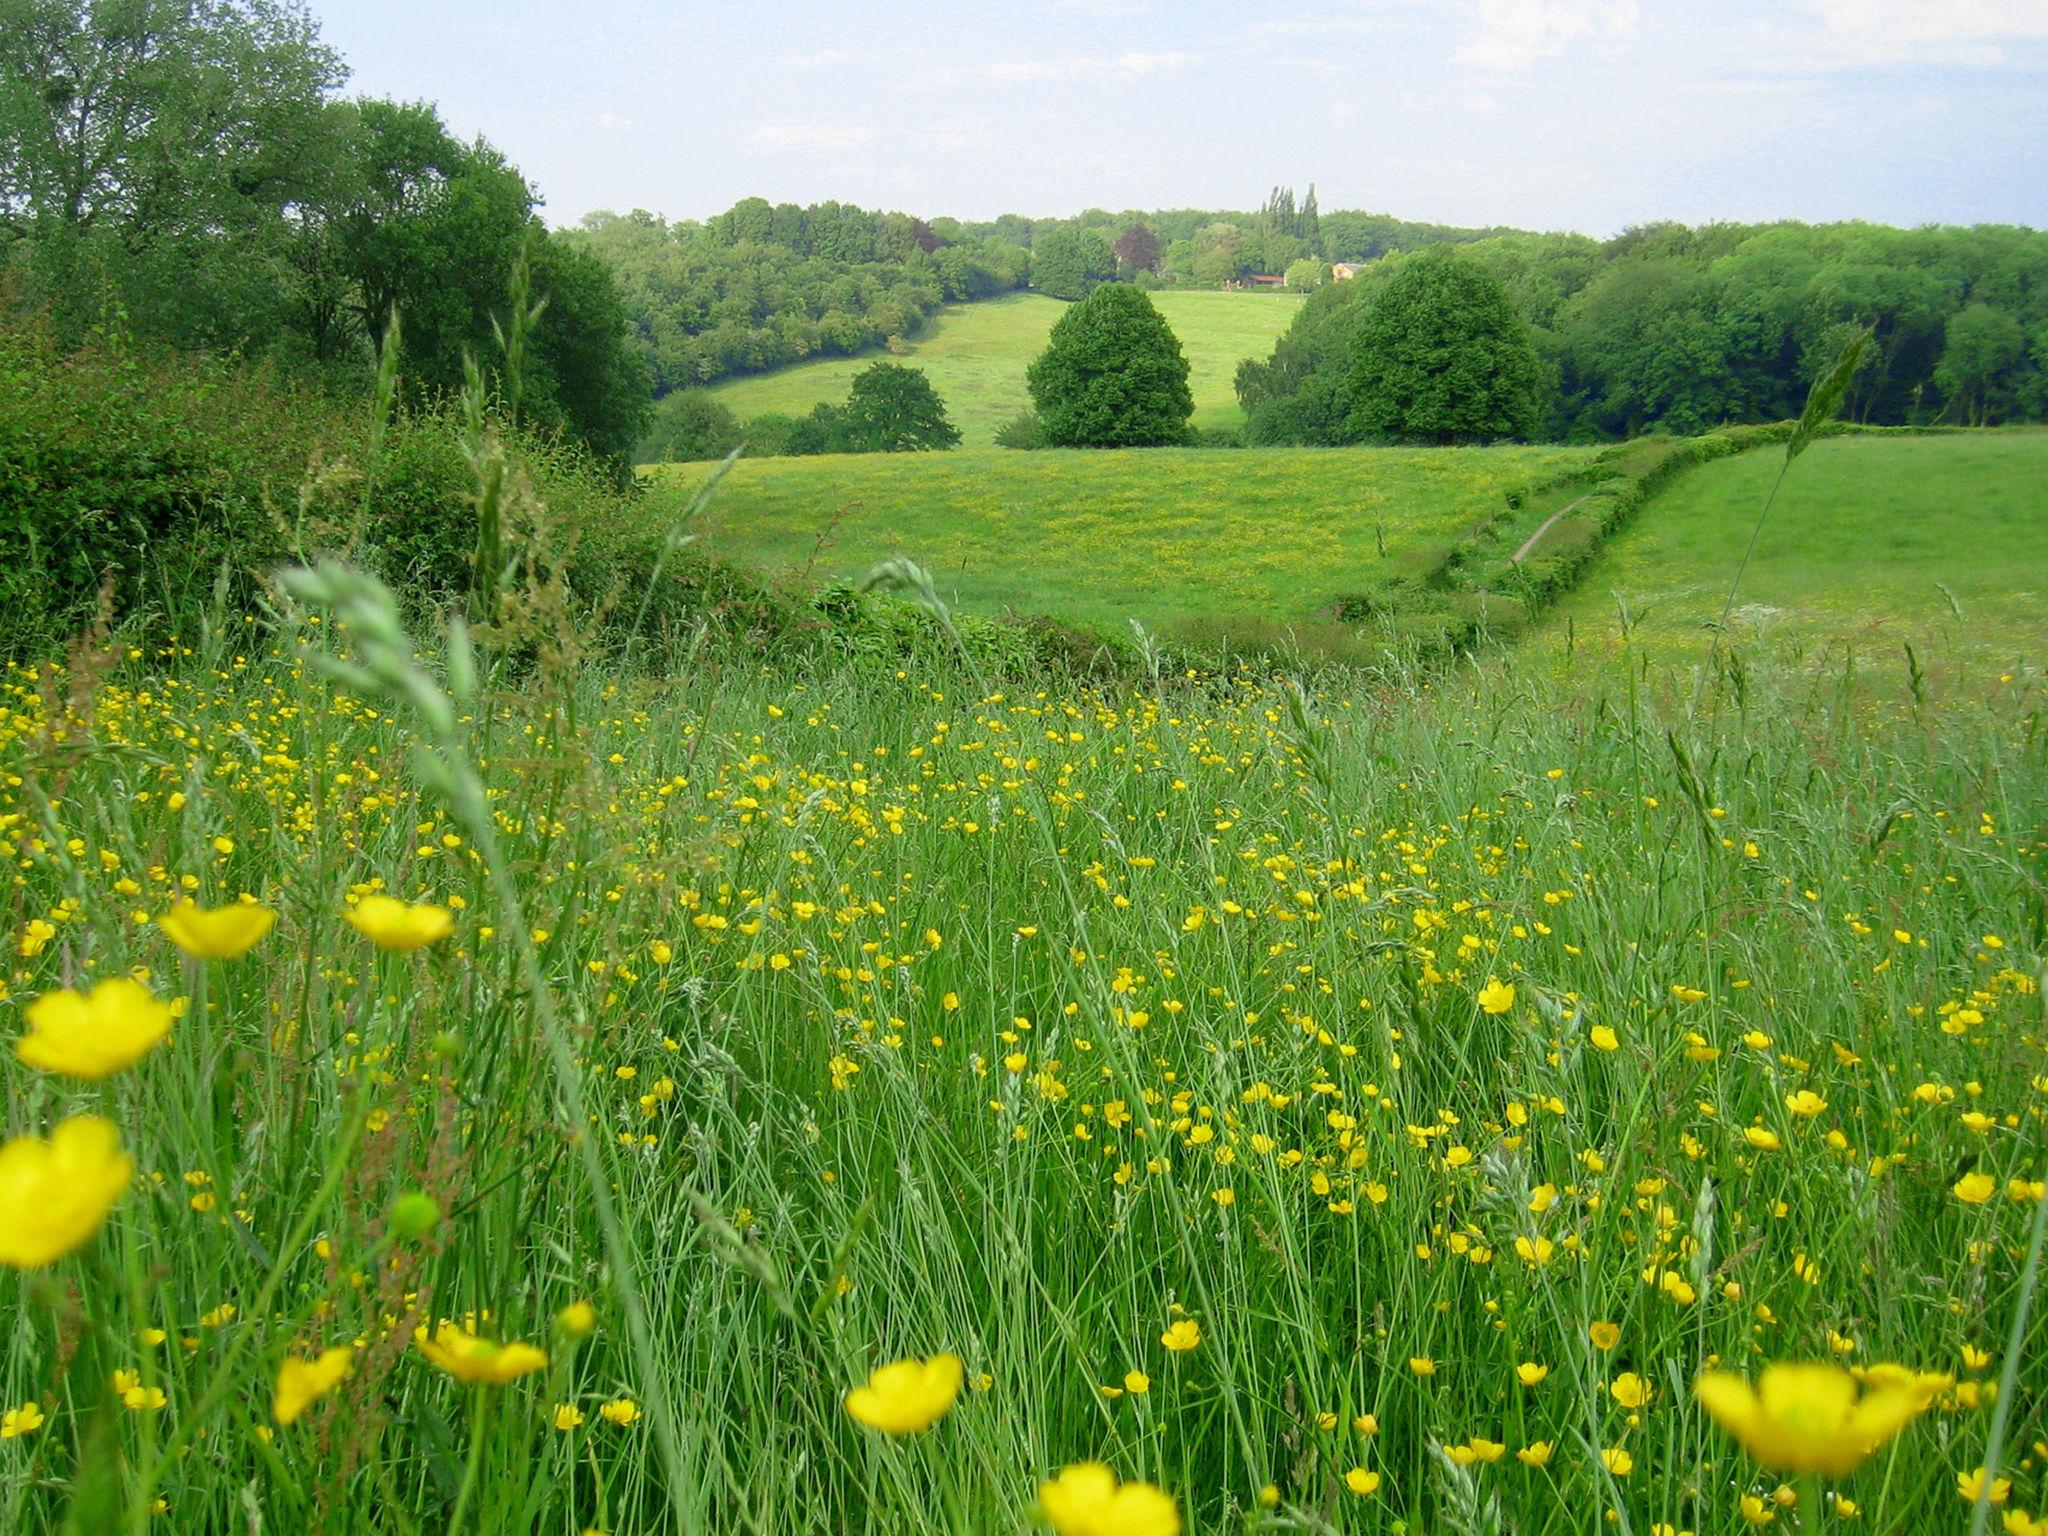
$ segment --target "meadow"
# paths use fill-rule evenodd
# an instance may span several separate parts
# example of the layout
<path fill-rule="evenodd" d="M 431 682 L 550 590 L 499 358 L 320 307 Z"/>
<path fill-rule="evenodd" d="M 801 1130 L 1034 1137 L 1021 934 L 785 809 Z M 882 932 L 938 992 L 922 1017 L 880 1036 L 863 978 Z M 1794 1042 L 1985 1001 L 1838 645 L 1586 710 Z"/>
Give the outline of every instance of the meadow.
<path fill-rule="evenodd" d="M 2048 787 L 2037 668 L 1925 699 L 1723 667 L 1659 713 L 1618 674 L 1554 679 L 1506 658 L 1436 674 L 1193 677 L 1105 688 L 984 678 L 943 653 L 810 673 L 736 656 L 652 676 L 608 665 L 542 666 L 409 634 L 358 577 L 296 577 L 280 620 L 214 624 L 175 646 L 111 645 L 6 673 L 0 801 L 14 881 L 9 1122 L 56 1131 L 0 1162 L 0 1260 L 16 1269 L 0 1363 L 0 1527 L 357 1532 L 1016 1532 L 1057 1506 L 1069 1532 L 1681 1531 L 1970 1529 L 1972 1504 L 2016 1533 L 2048 1499 L 2039 1271 L 2048 1079 L 2041 991 Z M 1092 1524 L 1102 1473 L 1040 1493 L 1068 1464 L 1152 1485 Z M 1790 1362 L 1761 1409 L 1732 1384 Z"/>
<path fill-rule="evenodd" d="M 1967 648 L 1990 663 L 2039 665 L 2048 624 L 2048 432 L 2022 429 L 1903 437 L 1838 437 L 1818 442 L 1791 473 L 1761 533 L 1730 618 L 1730 636 L 1798 665 L 1841 662 L 1853 651 L 1884 665 L 1904 666 L 1903 647 L 1949 656 Z M 1690 471 L 1608 544 L 1544 622 L 1543 642 L 1561 651 L 1568 643 L 1608 654 L 1622 644 L 1625 615 L 1629 645 L 1660 662 L 1697 661 L 1713 648 L 1717 624 L 1780 456 L 1754 452 Z"/>
<path fill-rule="evenodd" d="M 1591 462 L 1594 449 L 1545 446 L 1479 449 L 1070 451 L 963 450 L 939 455 L 849 455 L 740 461 L 722 482 L 698 530 L 711 553 L 769 571 L 855 579 L 881 558 L 903 553 L 925 565 L 947 603 L 971 613 L 1046 614 L 1123 629 L 1129 618 L 1156 625 L 1257 616 L 1282 624 L 1311 622 L 1340 597 L 1363 594 L 1425 570 L 1474 522 L 1499 510 L 1508 491 Z M 646 472 L 672 491 L 700 483 L 709 471 L 700 466 L 663 466 Z"/>
<path fill-rule="evenodd" d="M 993 447 L 997 430 L 1031 405 L 1025 374 L 1068 304 L 1041 295 L 1023 293 L 940 309 L 900 359 L 926 372 L 968 448 Z M 1190 364 L 1190 387 L 1196 408 L 1191 423 L 1197 430 L 1234 428 L 1244 420 L 1232 386 L 1236 364 L 1245 357 L 1265 357 L 1298 311 L 1300 297 L 1286 294 L 1177 290 L 1156 292 L 1149 296 L 1175 333 Z M 867 356 L 813 361 L 715 385 L 710 392 L 743 419 L 768 412 L 804 415 L 818 402 L 842 403 L 854 376 L 876 359 Z"/>

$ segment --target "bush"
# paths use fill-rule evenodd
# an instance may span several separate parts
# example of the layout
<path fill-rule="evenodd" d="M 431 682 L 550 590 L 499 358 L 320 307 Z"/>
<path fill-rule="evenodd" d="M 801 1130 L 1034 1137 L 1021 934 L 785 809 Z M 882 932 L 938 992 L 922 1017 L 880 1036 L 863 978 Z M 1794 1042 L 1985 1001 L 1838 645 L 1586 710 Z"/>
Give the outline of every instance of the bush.
<path fill-rule="evenodd" d="M 1010 418 L 995 434 L 994 441 L 997 446 L 1009 449 L 1034 450 L 1047 446 L 1043 425 L 1035 412 L 1027 409 Z"/>
<path fill-rule="evenodd" d="M 1144 292 L 1127 285 L 1104 285 L 1060 318 L 1053 328 L 1047 348 L 1031 366 L 1027 377 L 1036 411 L 1050 446 L 1113 447 L 1180 445 L 1190 441 L 1188 422 L 1194 408 L 1188 384 L 1189 365 L 1170 327 Z"/>
<path fill-rule="evenodd" d="M 474 484 L 452 407 L 401 411 L 387 426 L 373 479 L 365 483 L 373 411 L 366 400 L 333 397 L 264 369 L 214 361 L 151 355 L 103 342 L 68 354 L 31 318 L 0 322 L 0 532 L 15 555 L 0 572 L 0 654 L 47 655 L 91 620 L 106 586 L 117 621 L 153 622 L 188 634 L 226 574 L 228 604 L 246 606 L 270 570 L 287 559 L 323 552 L 349 552 L 418 603 L 468 590 L 475 535 Z M 559 437 L 529 437 L 517 444 L 519 457 L 565 538 L 634 520 L 633 500 L 586 451 Z"/>
<path fill-rule="evenodd" d="M 667 395 L 655 406 L 652 427 L 639 444 L 635 456 L 639 463 L 683 462 L 721 459 L 743 439 L 742 429 L 736 415 L 721 402 L 702 390 L 684 390 Z"/>

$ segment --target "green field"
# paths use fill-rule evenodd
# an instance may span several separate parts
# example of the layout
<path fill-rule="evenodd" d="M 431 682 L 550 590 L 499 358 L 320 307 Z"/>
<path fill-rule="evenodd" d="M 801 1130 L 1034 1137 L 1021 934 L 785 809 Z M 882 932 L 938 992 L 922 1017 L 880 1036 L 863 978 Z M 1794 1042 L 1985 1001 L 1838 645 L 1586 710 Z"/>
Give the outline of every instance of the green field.
<path fill-rule="evenodd" d="M 944 308 L 910 347 L 904 361 L 925 371 L 945 402 L 968 447 L 992 446 L 999 427 L 1030 405 L 1024 376 L 1068 304 L 1037 294 L 1015 294 L 992 300 Z M 1267 355 L 1301 303 L 1295 295 L 1177 290 L 1153 294 L 1153 300 L 1178 337 L 1190 364 L 1196 428 L 1229 428 L 1243 420 L 1232 386 L 1235 367 L 1242 358 Z M 877 359 L 869 355 L 821 360 L 717 385 L 710 391 L 742 418 L 769 412 L 803 414 L 819 402 L 843 402 L 854 376 Z"/>
<path fill-rule="evenodd" d="M 1513 486 L 1585 460 L 1591 449 L 1544 448 L 1047 451 L 964 450 L 940 455 L 871 455 L 741 461 L 721 485 L 701 530 L 711 553 L 775 572 L 797 570 L 821 577 L 857 577 L 887 555 L 907 555 L 929 568 L 943 598 L 968 612 L 1043 614 L 1115 624 L 1134 616 L 1148 624 L 1252 615 L 1306 622 L 1340 595 L 1362 593 L 1423 563 Z M 678 487 L 701 480 L 703 468 L 677 466 L 652 472 Z"/>
<path fill-rule="evenodd" d="M 1795 464 L 1762 531 L 1736 600 L 1730 631 L 1793 658 L 1817 659 L 1846 645 L 1867 654 L 1940 640 L 2012 661 L 2039 660 L 2048 630 L 2048 431 L 2017 430 L 1913 437 L 1842 437 L 1822 440 Z M 1689 659 L 1707 652 L 1744 547 L 1783 455 L 1765 449 L 1707 465 L 1679 480 L 1611 541 L 1543 625 L 1546 642 L 1604 649 L 1620 645 L 1622 604 L 1633 619 L 1635 644 L 1657 658 Z"/>

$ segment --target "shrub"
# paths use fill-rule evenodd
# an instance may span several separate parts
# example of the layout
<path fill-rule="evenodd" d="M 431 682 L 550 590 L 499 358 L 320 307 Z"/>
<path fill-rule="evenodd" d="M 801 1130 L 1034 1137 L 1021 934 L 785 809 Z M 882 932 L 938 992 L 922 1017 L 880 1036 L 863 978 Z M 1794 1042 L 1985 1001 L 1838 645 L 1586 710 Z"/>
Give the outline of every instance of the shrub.
<path fill-rule="evenodd" d="M 702 390 L 684 390 L 667 395 L 655 407 L 651 429 L 638 446 L 635 457 L 641 463 L 681 462 L 720 459 L 742 440 L 743 433 L 736 415 L 720 401 Z"/>
<path fill-rule="evenodd" d="M 1043 425 L 1036 413 L 1027 409 L 1010 418 L 995 434 L 994 441 L 997 446 L 1017 450 L 1036 450 L 1047 446 Z"/>

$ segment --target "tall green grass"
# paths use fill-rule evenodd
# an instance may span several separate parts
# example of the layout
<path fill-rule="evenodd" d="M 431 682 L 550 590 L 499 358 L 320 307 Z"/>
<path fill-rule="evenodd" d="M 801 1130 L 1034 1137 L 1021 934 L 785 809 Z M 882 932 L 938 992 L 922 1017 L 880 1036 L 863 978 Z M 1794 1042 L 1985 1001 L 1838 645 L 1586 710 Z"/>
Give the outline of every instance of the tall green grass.
<path fill-rule="evenodd" d="M 1985 1462 L 2002 1366 L 2012 1507 L 2041 1507 L 2042 1324 L 2010 1337 L 2043 1160 L 2042 890 L 2048 805 L 2037 673 L 1921 701 L 1772 672 L 1713 676 L 1661 713 L 1592 674 L 1566 692 L 1510 663 L 1368 685 L 1333 672 L 1301 690 L 1222 676 L 1102 693 L 1057 682 L 997 690 L 940 663 L 794 672 L 729 656 L 657 683 L 591 664 L 520 675 L 430 644 L 426 664 L 360 605 L 217 629 L 200 644 L 8 673 L 4 739 L 16 1000 L 134 970 L 186 1009 L 171 1041 L 97 1088 L 4 1064 L 10 1135 L 91 1106 L 118 1122 L 141 1177 L 83 1253 L 9 1282 L 0 1392 L 48 1421 L 0 1444 L 0 1527 L 103 1529 L 160 1495 L 160 1529 L 444 1532 L 459 1501 L 464 1531 L 1018 1531 L 1040 1476 L 1092 1456 L 1170 1489 L 1195 1530 L 1747 1531 L 1745 1495 L 1785 1528 L 1844 1520 L 1736 1452 L 1690 1398 L 1699 1370 L 1813 1357 L 1954 1375 L 1927 1418 L 1837 1487 L 1872 1529 L 1961 1526 L 1956 1478 Z M 839 1400 L 879 1360 L 946 1349 L 966 1358 L 969 1390 L 925 1437 L 892 1443 L 852 1423 Z M 409 1346 L 413 1326 L 473 1313 L 493 1336 L 544 1345 L 548 1370 L 489 1393 L 457 1387 Z M 279 927 L 244 960 L 183 960 L 153 922 L 178 894 L 271 906 Z M 453 936 L 413 955 L 381 955 L 341 921 L 351 894 L 375 886 L 456 909 Z M 355 1374 L 295 1426 L 269 1424 L 269 1385 L 282 1354 L 355 1342 Z M 163 1387 L 167 1407 L 132 1412 L 102 1390 L 117 1367 Z M 1477 1437 L 1507 1452 L 1453 1471 L 1435 1450 Z M 443 1213 L 428 1232 L 390 1214 L 409 1193 Z M 580 1298 L 598 1323 L 579 1343 L 554 1320 Z M 1993 1176 L 1984 1205 L 1951 1193 L 1966 1171 Z M 1160 1335 L 1187 1317 L 1202 1343 L 1176 1355 Z M 1622 1372 L 1650 1383 L 1647 1406 L 1616 1401 Z"/>

